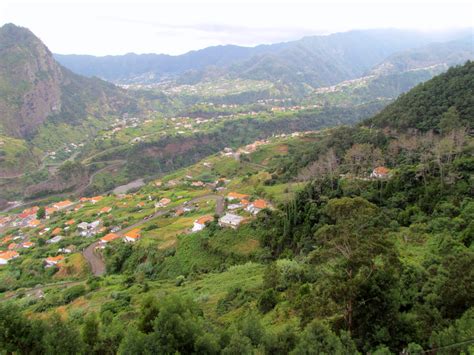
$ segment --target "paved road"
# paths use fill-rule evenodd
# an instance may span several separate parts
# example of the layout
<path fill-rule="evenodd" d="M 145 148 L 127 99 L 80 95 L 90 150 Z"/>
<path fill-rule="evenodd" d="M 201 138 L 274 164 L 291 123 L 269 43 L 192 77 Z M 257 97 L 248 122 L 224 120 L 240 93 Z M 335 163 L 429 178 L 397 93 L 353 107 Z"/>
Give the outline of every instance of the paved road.
<path fill-rule="evenodd" d="M 83 255 L 90 264 L 92 273 L 96 276 L 102 276 L 106 271 L 105 264 L 101 255 L 96 252 L 96 248 L 100 245 L 98 240 L 90 245 L 83 251 Z M 119 235 L 123 235 L 129 231 L 138 227 L 156 218 L 164 215 L 170 211 L 176 208 L 183 207 L 184 203 L 178 206 L 166 208 L 156 212 L 149 218 L 145 220 L 138 221 L 138 222 L 124 229 L 117 233 Z M 224 211 L 224 197 L 219 195 L 203 195 L 205 196 L 198 197 L 191 200 L 187 203 L 194 203 L 207 200 L 216 200 L 216 214 L 220 216 Z"/>
<path fill-rule="evenodd" d="M 83 256 L 85 257 L 89 264 L 91 268 L 92 273 L 96 276 L 99 276 L 105 274 L 106 270 L 105 264 L 101 256 L 101 255 L 96 252 L 96 249 L 99 244 L 99 241 L 93 243 L 86 248 L 85 248 L 83 252 Z"/>

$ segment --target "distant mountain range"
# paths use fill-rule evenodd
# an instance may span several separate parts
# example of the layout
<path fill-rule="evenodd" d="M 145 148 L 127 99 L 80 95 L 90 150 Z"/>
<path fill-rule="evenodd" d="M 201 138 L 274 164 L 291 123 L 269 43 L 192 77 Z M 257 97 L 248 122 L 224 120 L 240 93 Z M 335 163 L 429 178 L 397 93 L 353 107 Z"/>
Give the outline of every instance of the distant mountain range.
<path fill-rule="evenodd" d="M 73 125 L 79 125 L 87 116 L 102 117 L 109 114 L 118 114 L 134 104 L 133 100 L 129 97 L 125 91 L 112 84 L 96 78 L 87 78 L 74 73 L 59 64 L 45 45 L 30 30 L 11 24 L 0 27 L 0 134 L 23 139 L 32 139 L 41 127 L 48 121 Z"/>
<path fill-rule="evenodd" d="M 300 88 L 306 86 L 313 88 L 323 87 L 363 76 L 387 59 L 407 67 L 416 65 L 418 55 L 423 55 L 422 62 L 427 62 L 430 57 L 437 63 L 436 58 L 457 63 L 463 62 L 466 50 L 472 52 L 472 30 L 436 34 L 413 31 L 388 29 L 390 30 L 360 30 L 321 36 L 306 37 L 300 40 L 269 45 L 262 45 L 251 48 L 230 45 L 211 47 L 177 56 L 158 54 L 132 54 L 98 57 L 86 55 L 65 55 L 55 54 L 55 58 L 63 65 L 77 73 L 88 76 L 94 76 L 117 83 L 156 83 L 172 79 L 185 84 L 191 84 L 218 76 L 264 80 L 292 85 Z M 434 44 L 424 53 L 417 52 L 416 48 L 421 47 L 425 48 L 430 43 L 451 41 L 466 38 L 459 48 L 453 47 L 442 49 L 443 44 Z M 402 58 L 410 59 L 409 63 L 400 62 Z M 410 56 L 406 51 L 412 51 Z"/>

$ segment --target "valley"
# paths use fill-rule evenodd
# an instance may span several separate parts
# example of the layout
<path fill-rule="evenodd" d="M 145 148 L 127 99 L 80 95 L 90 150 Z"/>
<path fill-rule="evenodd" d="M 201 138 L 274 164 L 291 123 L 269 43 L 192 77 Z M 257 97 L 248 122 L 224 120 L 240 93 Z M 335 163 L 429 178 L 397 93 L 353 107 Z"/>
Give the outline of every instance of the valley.
<path fill-rule="evenodd" d="M 10 24 L 0 28 L 0 251 L 0 353 L 156 354 L 193 353 L 216 354 L 374 354 L 469 353 L 473 352 L 474 170 L 474 51 L 464 33 L 447 36 L 398 30 L 352 31 L 257 47 L 218 46 L 175 56 L 149 54 L 99 57 L 54 54 L 29 30 Z M 13 82 L 23 77 L 24 86 Z"/>

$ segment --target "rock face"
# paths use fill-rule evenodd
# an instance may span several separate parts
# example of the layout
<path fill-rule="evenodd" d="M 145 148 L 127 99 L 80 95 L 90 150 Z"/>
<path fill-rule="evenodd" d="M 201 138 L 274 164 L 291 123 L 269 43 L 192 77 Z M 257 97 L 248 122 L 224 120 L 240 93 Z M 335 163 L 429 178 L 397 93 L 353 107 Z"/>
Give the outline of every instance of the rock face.
<path fill-rule="evenodd" d="M 52 112 L 61 111 L 61 83 L 63 79 L 63 74 L 60 67 L 54 60 L 50 51 L 28 30 L 8 23 L 0 29 L 0 111 L 7 117 L 2 117 L 2 123 L 7 134 L 17 137 L 30 137 Z"/>
<path fill-rule="evenodd" d="M 7 24 L 0 28 L 0 133 L 19 138 L 32 138 L 43 123 L 49 118 L 71 124 L 77 124 L 88 115 L 100 116 L 112 113 L 119 113 L 133 102 L 124 91 L 106 82 L 92 78 L 85 78 L 75 74 L 64 68 L 57 63 L 48 48 L 30 30 L 11 24 Z"/>

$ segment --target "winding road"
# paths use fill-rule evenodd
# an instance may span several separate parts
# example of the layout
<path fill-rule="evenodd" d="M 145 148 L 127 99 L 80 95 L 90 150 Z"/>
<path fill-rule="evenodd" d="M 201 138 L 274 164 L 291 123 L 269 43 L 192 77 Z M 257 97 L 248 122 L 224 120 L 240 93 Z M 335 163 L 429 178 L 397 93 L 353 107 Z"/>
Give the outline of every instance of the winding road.
<path fill-rule="evenodd" d="M 96 276 L 100 276 L 106 273 L 106 269 L 103 257 L 96 251 L 101 241 L 96 241 L 83 250 L 83 255 L 90 265 L 92 273 Z M 184 202 L 183 204 L 173 207 L 169 207 L 156 212 L 145 220 L 139 221 L 117 233 L 117 234 L 122 236 L 129 231 L 138 227 L 156 218 L 164 215 L 174 209 L 185 206 Z M 219 195 L 209 194 L 192 199 L 186 203 L 188 204 L 202 201 L 211 200 L 216 201 L 216 214 L 220 216 L 224 211 L 224 197 Z"/>

